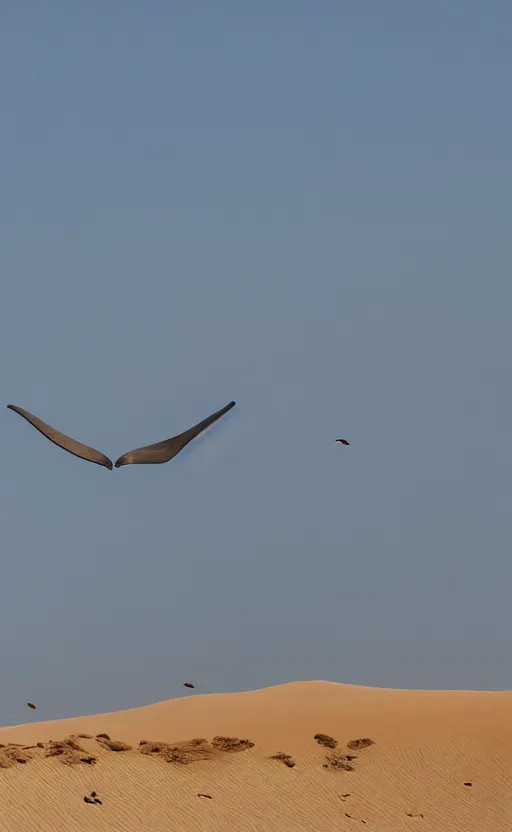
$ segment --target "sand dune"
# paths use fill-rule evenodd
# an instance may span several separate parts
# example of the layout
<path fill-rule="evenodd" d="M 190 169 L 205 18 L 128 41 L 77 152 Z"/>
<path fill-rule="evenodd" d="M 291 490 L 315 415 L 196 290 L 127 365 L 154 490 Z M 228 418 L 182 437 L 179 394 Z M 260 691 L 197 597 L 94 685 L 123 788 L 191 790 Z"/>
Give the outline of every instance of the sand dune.
<path fill-rule="evenodd" d="M 369 688 L 325 682 L 299 682 L 245 693 L 193 696 L 120 712 L 0 728 L 0 829 L 4 832 L 93 832 L 194 830 L 300 832 L 330 832 L 365 828 L 382 832 L 409 830 L 444 832 L 505 832 L 512 829 L 512 692 L 409 691 Z"/>

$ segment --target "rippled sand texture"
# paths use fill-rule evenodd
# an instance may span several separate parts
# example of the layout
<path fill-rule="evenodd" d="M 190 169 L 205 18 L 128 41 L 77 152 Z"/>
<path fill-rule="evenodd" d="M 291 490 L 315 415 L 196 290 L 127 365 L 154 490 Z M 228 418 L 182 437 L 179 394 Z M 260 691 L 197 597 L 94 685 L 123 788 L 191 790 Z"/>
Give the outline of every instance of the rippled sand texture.
<path fill-rule="evenodd" d="M 505 832 L 512 829 L 512 692 L 437 692 L 378 689 L 323 682 L 299 682 L 250 692 L 189 697 L 125 711 L 0 729 L 0 829 L 4 832 L 141 832 L 185 832 L 271 830 L 275 832 L 336 832 L 366 828 L 378 832 L 406 830 L 445 832 Z"/>

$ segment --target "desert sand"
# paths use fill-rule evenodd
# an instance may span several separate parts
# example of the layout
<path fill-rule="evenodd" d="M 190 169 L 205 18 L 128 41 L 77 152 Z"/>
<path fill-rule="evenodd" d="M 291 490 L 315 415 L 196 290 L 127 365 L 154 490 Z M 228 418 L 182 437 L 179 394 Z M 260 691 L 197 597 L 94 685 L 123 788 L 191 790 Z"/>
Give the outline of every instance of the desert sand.
<path fill-rule="evenodd" d="M 371 688 L 318 681 L 293 683 L 244 693 L 190 696 L 119 712 L 0 728 L 0 829 L 4 832 L 118 832 L 187 830 L 321 832 L 364 829 L 388 832 L 403 830 L 447 832 L 507 832 L 512 829 L 512 692 L 416 691 Z"/>

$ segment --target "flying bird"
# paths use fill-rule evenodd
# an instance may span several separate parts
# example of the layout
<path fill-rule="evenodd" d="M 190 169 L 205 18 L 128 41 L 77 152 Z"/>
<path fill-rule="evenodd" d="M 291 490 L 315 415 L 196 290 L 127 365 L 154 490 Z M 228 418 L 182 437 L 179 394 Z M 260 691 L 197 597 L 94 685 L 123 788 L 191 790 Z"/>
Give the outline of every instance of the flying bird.
<path fill-rule="evenodd" d="M 351 444 L 346 440 L 344 439 L 338 439 L 337 438 L 336 443 L 342 444 L 348 446 Z"/>
<path fill-rule="evenodd" d="M 194 689 L 195 687 L 196 686 L 192 683 L 190 682 L 186 682 L 182 685 L 188 688 Z"/>
<path fill-rule="evenodd" d="M 129 452 L 118 458 L 115 464 L 116 468 L 131 464 L 161 464 L 169 461 L 177 455 L 185 446 L 236 405 L 233 401 L 184 432 L 161 442 L 139 448 Z M 20 415 L 48 439 L 55 444 L 72 454 L 84 460 L 92 462 L 112 470 L 114 466 L 112 460 L 101 452 L 58 431 L 37 417 L 20 407 L 10 404 L 6 406 Z"/>
<path fill-rule="evenodd" d="M 36 705 L 30 702 L 29 703 L 28 701 L 27 706 L 32 709 L 36 709 Z"/>

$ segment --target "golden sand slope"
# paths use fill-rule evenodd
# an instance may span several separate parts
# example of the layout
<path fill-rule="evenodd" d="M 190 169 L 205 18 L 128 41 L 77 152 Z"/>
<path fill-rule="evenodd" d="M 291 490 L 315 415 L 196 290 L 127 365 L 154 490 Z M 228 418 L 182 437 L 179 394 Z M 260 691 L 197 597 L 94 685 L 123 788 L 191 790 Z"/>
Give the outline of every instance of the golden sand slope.
<path fill-rule="evenodd" d="M 250 692 L 189 697 L 125 711 L 0 729 L 0 831 L 5 832 L 136 832 L 204 831 L 243 832 L 250 830 L 325 832 L 364 829 L 388 832 L 403 830 L 446 832 L 509 832 L 512 828 L 512 692 L 435 692 L 377 689 L 323 682 L 300 682 Z"/>

